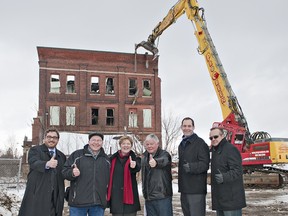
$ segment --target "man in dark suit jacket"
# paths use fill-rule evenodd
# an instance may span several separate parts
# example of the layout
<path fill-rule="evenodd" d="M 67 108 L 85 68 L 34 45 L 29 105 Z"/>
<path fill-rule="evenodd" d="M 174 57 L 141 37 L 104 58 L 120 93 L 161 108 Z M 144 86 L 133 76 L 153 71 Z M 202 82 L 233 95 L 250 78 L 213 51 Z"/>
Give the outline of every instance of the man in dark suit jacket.
<path fill-rule="evenodd" d="M 195 127 L 193 119 L 189 117 L 185 117 L 181 123 L 181 128 L 183 133 L 182 140 L 178 148 L 179 161 L 178 170 L 178 189 L 181 194 L 180 198 L 181 202 L 181 205 L 184 216 L 206 216 L 206 205 L 207 183 L 207 171 L 209 168 L 210 157 L 209 152 L 209 148 L 205 141 L 197 135 L 194 131 Z"/>
<path fill-rule="evenodd" d="M 28 161 L 30 168 L 28 176 L 26 190 L 20 207 L 19 216 L 62 216 L 64 201 L 64 179 L 61 172 L 64 164 L 66 160 L 66 157 L 60 150 L 56 149 L 59 139 L 59 133 L 55 128 L 50 128 L 45 131 L 44 141 L 43 139 L 44 144 L 32 147 L 29 151 L 28 157 Z"/>

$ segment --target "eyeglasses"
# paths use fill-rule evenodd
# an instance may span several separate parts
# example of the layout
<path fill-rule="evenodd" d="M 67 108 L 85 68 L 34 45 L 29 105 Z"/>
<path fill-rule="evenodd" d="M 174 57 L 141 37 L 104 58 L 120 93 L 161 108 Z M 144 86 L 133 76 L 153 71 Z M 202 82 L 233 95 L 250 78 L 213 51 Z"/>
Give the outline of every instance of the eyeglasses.
<path fill-rule="evenodd" d="M 218 135 L 214 135 L 216 136 L 212 136 L 208 138 L 212 141 L 214 139 L 216 139 L 220 136 Z"/>
<path fill-rule="evenodd" d="M 90 142 L 95 142 L 99 143 L 103 141 L 102 139 L 90 139 Z"/>
<path fill-rule="evenodd" d="M 52 139 L 57 140 L 59 138 L 56 136 L 46 136 L 47 139 Z"/>

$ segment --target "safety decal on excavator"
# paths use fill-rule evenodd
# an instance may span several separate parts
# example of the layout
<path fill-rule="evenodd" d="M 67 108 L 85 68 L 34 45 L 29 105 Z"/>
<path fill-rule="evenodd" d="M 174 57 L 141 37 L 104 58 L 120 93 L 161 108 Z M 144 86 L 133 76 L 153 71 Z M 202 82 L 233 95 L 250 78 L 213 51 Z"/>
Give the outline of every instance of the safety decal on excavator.
<path fill-rule="evenodd" d="M 207 52 L 207 55 L 205 56 L 207 63 L 209 67 L 209 72 L 211 73 L 211 77 L 214 83 L 216 90 L 217 90 L 220 101 L 223 105 L 226 103 L 226 99 L 223 92 L 218 78 L 219 78 L 220 74 L 219 72 L 215 71 L 215 67 L 214 67 L 212 59 L 214 57 L 209 53 L 211 52 Z"/>
<path fill-rule="evenodd" d="M 279 149 L 279 153 L 287 153 L 288 151 L 288 143 L 280 143 Z"/>

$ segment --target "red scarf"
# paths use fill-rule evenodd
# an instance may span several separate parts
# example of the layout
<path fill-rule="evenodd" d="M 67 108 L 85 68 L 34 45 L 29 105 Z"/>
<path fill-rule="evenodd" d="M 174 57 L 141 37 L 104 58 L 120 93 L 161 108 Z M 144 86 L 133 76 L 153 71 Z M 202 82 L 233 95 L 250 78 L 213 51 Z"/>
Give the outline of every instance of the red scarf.
<path fill-rule="evenodd" d="M 125 164 L 124 169 L 124 176 L 123 195 L 123 203 L 126 204 L 133 204 L 134 202 L 133 192 L 132 185 L 131 175 L 130 170 L 130 160 L 129 157 Z M 110 178 L 108 188 L 107 200 L 110 201 L 111 197 L 111 193 L 112 187 L 113 178 L 114 170 L 117 158 L 118 157 L 115 157 L 112 159 L 110 173 Z M 118 151 L 119 156 L 120 158 L 124 158 L 124 157 L 121 153 L 121 151 Z"/>

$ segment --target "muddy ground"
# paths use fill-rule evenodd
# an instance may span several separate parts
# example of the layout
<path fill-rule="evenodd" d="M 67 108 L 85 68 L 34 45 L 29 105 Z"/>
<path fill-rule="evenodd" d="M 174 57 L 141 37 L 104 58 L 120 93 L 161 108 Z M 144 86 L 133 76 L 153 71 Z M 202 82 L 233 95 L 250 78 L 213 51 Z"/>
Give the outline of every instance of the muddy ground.
<path fill-rule="evenodd" d="M 288 216 L 288 184 L 284 187 L 279 189 L 251 189 L 247 188 L 245 189 L 246 193 L 247 207 L 243 209 L 243 216 Z M 21 203 L 21 198 L 20 194 L 7 193 L 3 193 L 3 191 L 0 191 L 0 216 L 14 216 L 18 215 L 18 211 Z M 174 187 L 175 192 L 173 198 L 173 207 L 174 215 L 177 216 L 183 215 L 182 212 L 180 202 L 180 195 Z M 209 192 L 207 195 L 207 211 L 206 215 L 208 216 L 217 215 L 211 209 L 211 195 Z M 143 211 L 143 206 L 144 202 L 143 197 L 140 197 L 142 209 L 137 215 L 144 215 Z M 65 212 L 63 216 L 68 216 L 69 214 L 67 204 L 65 201 Z M 109 215 L 109 208 L 105 212 L 105 216 Z M 20 190 L 24 193 L 24 187 Z"/>
<path fill-rule="evenodd" d="M 247 207 L 243 209 L 243 216 L 288 216 L 288 185 L 283 188 L 279 189 L 245 189 L 246 193 Z M 180 204 L 180 196 L 177 192 L 173 197 L 173 211 L 175 216 L 183 215 Z M 209 192 L 207 195 L 207 211 L 206 215 L 209 216 L 216 215 L 216 213 L 211 210 L 211 195 Z M 144 215 L 143 210 L 143 204 L 144 202 L 141 196 L 141 201 L 142 211 L 136 215 Z M 105 215 L 109 215 L 109 209 L 105 210 Z M 66 210 L 66 216 L 69 215 Z"/>

